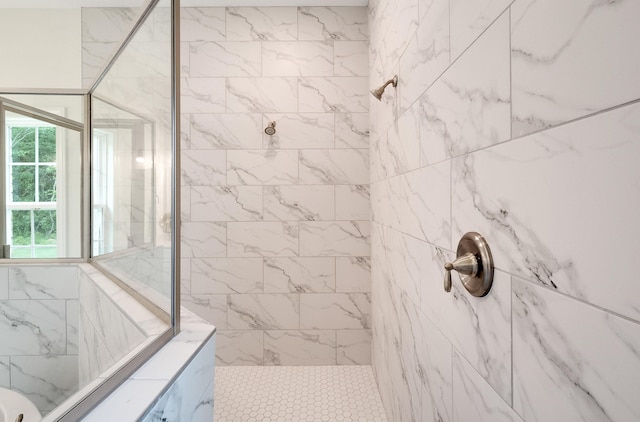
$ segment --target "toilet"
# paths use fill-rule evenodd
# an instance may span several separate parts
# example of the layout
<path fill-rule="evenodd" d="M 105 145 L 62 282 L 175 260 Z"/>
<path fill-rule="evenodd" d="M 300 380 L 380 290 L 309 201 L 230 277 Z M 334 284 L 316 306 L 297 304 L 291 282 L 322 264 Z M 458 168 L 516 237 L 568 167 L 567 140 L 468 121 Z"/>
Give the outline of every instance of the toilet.
<path fill-rule="evenodd" d="M 41 421 L 42 417 L 36 406 L 28 399 L 22 395 L 14 391 L 0 387 L 0 422 L 16 422 L 18 415 L 22 414 L 23 416 L 22 422 L 37 422 Z"/>

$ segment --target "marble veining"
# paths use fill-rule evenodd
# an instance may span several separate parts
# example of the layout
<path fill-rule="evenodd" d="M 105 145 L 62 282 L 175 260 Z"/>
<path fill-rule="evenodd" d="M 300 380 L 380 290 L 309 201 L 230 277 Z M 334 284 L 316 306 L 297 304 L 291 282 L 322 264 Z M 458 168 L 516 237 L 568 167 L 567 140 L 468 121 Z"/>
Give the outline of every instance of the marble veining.
<path fill-rule="evenodd" d="M 314 257 L 310 258 L 264 258 L 264 291 L 270 293 L 300 293 L 323 292 L 330 292 L 335 290 L 336 279 L 334 258 Z"/>

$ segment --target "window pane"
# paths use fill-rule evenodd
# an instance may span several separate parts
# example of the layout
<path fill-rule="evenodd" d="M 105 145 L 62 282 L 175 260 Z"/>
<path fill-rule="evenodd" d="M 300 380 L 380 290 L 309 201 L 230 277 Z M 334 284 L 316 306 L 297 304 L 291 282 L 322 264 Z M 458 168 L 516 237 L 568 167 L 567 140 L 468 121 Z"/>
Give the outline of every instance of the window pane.
<path fill-rule="evenodd" d="M 35 245 L 56 245 L 56 210 L 35 210 L 34 215 L 35 241 Z"/>
<path fill-rule="evenodd" d="M 35 128 L 29 127 L 11 127 L 11 158 L 12 162 L 35 162 Z"/>
<path fill-rule="evenodd" d="M 56 202 L 56 166 L 39 166 L 39 202 Z"/>
<path fill-rule="evenodd" d="M 12 186 L 13 190 L 12 194 L 13 202 L 31 202 L 35 201 L 35 166 L 12 166 Z"/>
<path fill-rule="evenodd" d="M 32 257 L 31 253 L 32 249 L 30 247 L 26 248 L 16 248 L 12 247 L 11 250 L 11 258 L 30 258 Z"/>
<path fill-rule="evenodd" d="M 57 248 L 55 247 L 46 247 L 42 248 L 35 248 L 35 258 L 57 258 Z"/>
<path fill-rule="evenodd" d="M 13 210 L 11 213 L 12 225 L 11 229 L 12 239 L 12 245 L 31 245 L 31 226 L 30 215 L 31 211 L 25 210 Z"/>
<path fill-rule="evenodd" d="M 38 130 L 38 146 L 39 162 L 56 162 L 56 127 L 39 127 Z"/>

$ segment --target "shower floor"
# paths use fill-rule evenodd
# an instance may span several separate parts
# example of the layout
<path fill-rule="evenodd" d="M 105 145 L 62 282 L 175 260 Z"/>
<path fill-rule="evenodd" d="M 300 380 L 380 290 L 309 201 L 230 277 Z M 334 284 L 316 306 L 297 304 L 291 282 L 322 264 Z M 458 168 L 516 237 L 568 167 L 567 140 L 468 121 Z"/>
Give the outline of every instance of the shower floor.
<path fill-rule="evenodd" d="M 282 422 L 286 421 L 305 422 L 337 421 L 352 422 L 387 422 L 371 367 L 366 366 L 227 366 L 216 367 L 214 399 L 215 422 Z"/>

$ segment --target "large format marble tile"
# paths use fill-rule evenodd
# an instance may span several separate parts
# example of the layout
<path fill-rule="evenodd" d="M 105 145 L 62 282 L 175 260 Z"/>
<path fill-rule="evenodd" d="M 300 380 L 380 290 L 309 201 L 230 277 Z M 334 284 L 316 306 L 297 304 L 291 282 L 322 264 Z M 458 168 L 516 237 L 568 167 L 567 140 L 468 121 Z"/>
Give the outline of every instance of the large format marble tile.
<path fill-rule="evenodd" d="M 13 266 L 8 269 L 9 273 L 9 299 L 72 299 L 78 297 L 78 279 L 76 266 L 57 266 Z"/>
<path fill-rule="evenodd" d="M 334 50 L 332 42 L 316 41 L 292 41 L 290 42 L 266 42 L 262 43 L 262 76 L 271 77 L 294 76 L 334 76 Z"/>
<path fill-rule="evenodd" d="M 454 160 L 453 165 L 453 239 L 470 230 L 477 230 L 489 240 L 497 267 L 640 321 L 640 312 L 636 299 L 640 293 L 639 285 L 627 282 L 634 277 L 633 268 L 622 265 L 610 265 L 611 262 L 624 262 L 635 259 L 634 250 L 627 240 L 640 236 L 640 226 L 627 223 L 636 220 L 636 211 L 640 206 L 640 190 L 635 179 L 628 176 L 637 173 L 636 157 L 640 156 L 640 145 L 637 141 L 640 134 L 640 105 L 636 104 L 536 134 Z"/>
<path fill-rule="evenodd" d="M 304 330 L 288 331 L 282 330 L 272 331 L 268 330 L 264 332 L 264 365 L 336 365 L 336 332 L 333 330 Z"/>
<path fill-rule="evenodd" d="M 247 221 L 262 220 L 262 210 L 263 198 L 261 186 L 192 186 L 191 191 L 190 220 L 195 222 L 198 221 Z"/>
<path fill-rule="evenodd" d="M 190 45 L 189 69 L 190 77 L 225 77 L 260 76 L 262 68 L 261 46 L 261 42 L 191 42 Z"/>
<path fill-rule="evenodd" d="M 369 180 L 369 150 L 363 149 L 336 149 L 334 150 L 308 150 L 300 151 L 299 157 L 300 163 L 299 175 L 301 184 L 368 184 Z"/>
<path fill-rule="evenodd" d="M 213 150 L 188 150 L 181 153 L 182 162 L 181 163 L 181 181 L 182 185 L 194 186 L 223 185 L 226 183 L 226 152 Z"/>
<path fill-rule="evenodd" d="M 9 269 L 5 267 L 6 268 L 0 268 L 0 300 L 7 300 L 9 297 Z"/>
<path fill-rule="evenodd" d="M 230 41 L 248 41 L 252 40 L 269 41 L 276 40 L 283 41 L 296 40 L 298 35 L 297 24 L 297 8 L 293 7 L 226 7 L 226 39 Z"/>
<path fill-rule="evenodd" d="M 454 258 L 453 254 L 431 246 L 429 255 L 424 258 L 424 273 L 421 289 L 421 309 L 431 322 L 438 327 L 452 344 L 487 382 L 506 402 L 511 402 L 511 281 L 509 275 L 500 271 L 495 271 L 492 289 L 487 296 L 480 298 L 471 296 L 454 273 L 452 278 L 453 284 L 451 292 L 445 292 L 443 287 L 444 273 L 444 263 Z"/>
<path fill-rule="evenodd" d="M 121 42 L 126 32 L 130 28 L 138 13 L 138 9 L 130 7 L 81 7 L 82 22 L 81 37 L 83 43 L 92 42 Z"/>
<path fill-rule="evenodd" d="M 334 66 L 333 71 L 335 76 L 368 76 L 368 41 L 334 41 Z"/>
<path fill-rule="evenodd" d="M 12 356 L 11 361 L 11 378 L 12 390 L 21 393 L 33 402 L 43 414 L 47 413 L 78 390 L 78 356 Z"/>
<path fill-rule="evenodd" d="M 223 294 L 181 294 L 181 304 L 192 312 L 215 326 L 219 330 L 225 330 L 227 327 L 227 296 Z"/>
<path fill-rule="evenodd" d="M 454 353 L 453 364 L 453 399 L 455 404 L 453 408 L 453 416 L 455 421 L 500 422 L 523 422 L 519 415 L 497 394 L 490 388 L 469 363 L 457 353 Z M 550 420 L 568 420 L 559 416 L 554 409 Z"/>
<path fill-rule="evenodd" d="M 226 29 L 225 20 L 225 8 L 221 7 L 181 7 L 180 14 L 181 23 L 180 32 L 180 37 L 181 41 L 224 41 Z"/>
<path fill-rule="evenodd" d="M 336 257 L 336 292 L 371 292 L 371 258 L 367 257 Z"/>
<path fill-rule="evenodd" d="M 371 365 L 371 330 L 339 330 L 336 332 L 337 352 L 337 365 Z"/>
<path fill-rule="evenodd" d="M 254 185 L 284 185 L 295 184 L 298 180 L 298 151 L 294 150 L 257 150 L 253 151 L 227 151 L 227 180 L 229 184 Z"/>
<path fill-rule="evenodd" d="M 513 325 L 514 409 L 528 421 L 544 421 L 552 419 L 567 421 L 630 421 L 640 419 L 640 404 L 637 399 L 637 392 L 640 388 L 640 361 L 637 354 L 640 349 L 640 325 L 541 287 L 513 278 Z"/>
<path fill-rule="evenodd" d="M 66 338 L 67 336 L 66 353 L 69 355 L 77 355 L 79 346 L 79 301 L 76 299 L 66 300 Z"/>
<path fill-rule="evenodd" d="M 337 221 L 333 222 L 300 222 L 300 256 L 369 256 L 370 252 L 370 225 L 369 221 Z"/>
<path fill-rule="evenodd" d="M 0 356 L 0 388 L 4 388 L 9 389 L 10 387 L 10 356 Z"/>
<path fill-rule="evenodd" d="M 273 112 L 277 113 L 294 112 L 298 111 L 298 80 L 295 78 L 279 78 L 226 78 L 226 108 L 227 112 L 239 113 L 248 112 Z M 324 110 L 305 110 L 308 111 L 326 111 Z"/>
<path fill-rule="evenodd" d="M 315 294 L 304 294 L 300 295 L 300 328 L 305 329 L 369 329 L 371 326 L 371 295 L 367 293 L 317 293 Z"/>
<path fill-rule="evenodd" d="M 299 229 L 297 223 L 279 222 L 234 222 L 227 225 L 227 248 L 229 257 L 250 257 L 273 256 L 298 256 L 298 247 Z"/>
<path fill-rule="evenodd" d="M 300 295 L 294 294 L 236 294 L 228 296 L 227 300 L 228 308 L 228 329 L 258 329 L 262 330 L 275 329 L 298 329 L 300 326 Z"/>
<path fill-rule="evenodd" d="M 335 291 L 336 277 L 335 272 L 335 262 L 334 258 L 326 257 L 312 257 L 308 258 L 264 258 L 264 293 L 297 293 L 330 292 Z"/>
<path fill-rule="evenodd" d="M 226 95 L 224 78 L 211 78 L 207 77 L 195 78 L 190 77 L 182 79 L 181 88 L 181 113 L 221 113 L 225 111 L 225 101 Z"/>
<path fill-rule="evenodd" d="M 480 39 L 433 84 L 420 99 L 421 115 L 421 165 L 433 163 L 501 142 L 510 139 L 510 93 L 509 16 L 506 12 L 482 35 Z"/>
<path fill-rule="evenodd" d="M 328 185 L 308 185 L 304 186 L 263 186 L 264 206 L 264 220 L 295 221 L 307 221 L 334 220 L 336 216 L 335 209 L 335 187 Z"/>
<path fill-rule="evenodd" d="M 369 107 L 368 77 L 337 77 L 301 77 L 298 84 L 299 104 L 299 112 L 367 112 Z"/>
<path fill-rule="evenodd" d="M 400 58 L 399 69 L 399 89 L 400 99 L 402 110 L 410 107 L 450 64 L 449 45 L 449 0 L 432 0 L 429 8 L 417 29 L 415 35 Z"/>
<path fill-rule="evenodd" d="M 380 161 L 385 164 L 384 168 L 385 170 L 381 176 L 386 177 L 405 173 L 408 171 L 416 169 L 420 166 L 420 124 L 421 118 L 420 114 L 419 103 L 416 103 L 401 115 L 398 120 L 391 125 L 388 129 L 385 137 L 381 137 L 378 141 L 378 152 L 381 156 Z"/>
<path fill-rule="evenodd" d="M 518 136 L 552 126 L 636 99 L 640 96 L 640 82 L 636 75 L 640 72 L 640 46 L 634 42 L 640 35 L 637 24 L 640 13 L 640 3 L 632 1 L 595 3 L 581 0 L 574 0 L 558 2 L 551 0 L 521 0 L 515 2 L 511 9 L 511 41 L 513 97 L 513 135 Z M 558 16 L 554 20 L 548 16 Z"/>
<path fill-rule="evenodd" d="M 103 341 L 98 334 L 98 332 L 82 307 L 79 307 L 79 325 L 78 364 L 78 376 L 79 384 L 82 388 L 90 383 L 115 363 L 115 360 L 106 347 Z"/>
<path fill-rule="evenodd" d="M 276 134 L 271 136 L 266 134 L 262 134 L 264 148 L 287 149 L 334 148 L 334 113 L 300 113 L 280 114 L 270 113 L 263 116 L 262 127 L 267 127 L 270 122 L 276 122 Z"/>
<path fill-rule="evenodd" d="M 3 334 L 0 344 L 0 355 L 49 355 L 66 353 L 66 309 L 65 300 L 10 300 L 0 302 L 0 330 Z"/>
<path fill-rule="evenodd" d="M 262 119 L 260 114 L 237 114 L 192 114 L 187 126 L 190 130 L 190 149 L 206 150 L 211 149 L 258 149 L 262 148 Z"/>
<path fill-rule="evenodd" d="M 184 257 L 222 257 L 226 255 L 227 239 L 227 228 L 226 223 L 202 222 L 183 222 L 181 228 L 181 255 Z"/>
<path fill-rule="evenodd" d="M 353 148 L 364 149 L 369 148 L 369 113 L 335 113 L 335 148 Z"/>
<path fill-rule="evenodd" d="M 475 1 L 455 0 L 451 0 L 450 12 L 451 40 L 451 59 L 454 60 L 478 38 L 494 21 L 499 16 L 505 11 L 514 0 L 481 0 Z"/>
<path fill-rule="evenodd" d="M 230 365 L 255 366 L 263 364 L 263 331 L 256 331 L 242 330 L 240 331 L 219 331 L 215 334 L 217 338 L 216 359 L 216 365 Z"/>
<path fill-rule="evenodd" d="M 366 8 L 362 7 L 300 7 L 298 10 L 298 26 L 299 32 L 298 39 L 303 40 L 368 40 L 368 20 Z"/>
<path fill-rule="evenodd" d="M 191 262 L 191 294 L 228 293 L 257 293 L 263 291 L 263 262 L 262 258 L 194 258 Z"/>
<path fill-rule="evenodd" d="M 335 220 L 370 220 L 370 206 L 371 206 L 369 185 L 360 184 L 358 185 L 341 185 L 335 186 Z"/>

